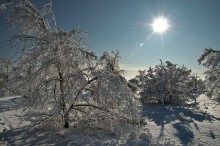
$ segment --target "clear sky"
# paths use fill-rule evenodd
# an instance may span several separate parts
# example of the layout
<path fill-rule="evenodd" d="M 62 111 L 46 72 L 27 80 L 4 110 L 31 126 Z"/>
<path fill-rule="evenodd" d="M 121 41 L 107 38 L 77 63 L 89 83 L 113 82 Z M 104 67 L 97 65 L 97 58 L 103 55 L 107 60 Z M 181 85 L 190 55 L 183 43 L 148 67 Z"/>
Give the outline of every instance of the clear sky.
<path fill-rule="evenodd" d="M 133 77 L 136 70 L 150 67 L 160 63 L 158 59 L 162 59 L 164 62 L 168 60 L 181 65 L 183 64 L 187 67 L 200 74 L 202 73 L 203 67 L 198 65 L 197 60 L 202 53 L 204 48 L 209 48 L 220 49 L 220 0 L 52 0 L 53 4 L 53 11 L 56 18 L 57 26 L 66 31 L 68 31 L 79 26 L 84 31 L 89 32 L 89 36 L 86 40 L 87 46 L 99 56 L 105 51 L 110 51 L 118 49 L 122 58 L 121 63 L 121 67 L 127 70 L 127 77 Z M 160 16 L 162 16 L 168 19 L 170 26 L 168 31 L 162 34 L 154 33 L 150 25 L 154 18 Z M 45 4 L 49 0 L 30 0 L 38 6 Z M 3 38 L 0 43 L 1 55 L 4 51 Z M 5 33 L 1 31 L 1 35 L 5 35 Z M 1 23 L 1 27 L 3 28 L 3 24 Z"/>

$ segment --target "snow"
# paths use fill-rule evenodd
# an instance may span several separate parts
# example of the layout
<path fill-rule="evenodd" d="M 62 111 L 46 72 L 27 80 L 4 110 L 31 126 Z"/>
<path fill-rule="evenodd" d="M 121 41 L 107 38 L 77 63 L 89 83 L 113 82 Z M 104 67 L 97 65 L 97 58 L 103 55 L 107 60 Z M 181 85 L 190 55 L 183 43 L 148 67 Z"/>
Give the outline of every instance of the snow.
<path fill-rule="evenodd" d="M 142 115 L 147 118 L 149 122 L 147 126 L 151 131 L 152 135 L 159 141 L 164 138 L 170 139 L 178 144 L 183 145 L 190 145 L 188 144 L 196 145 L 200 144 L 201 145 L 220 145 L 220 116 L 218 112 L 220 109 L 220 105 L 214 101 L 212 101 L 204 95 L 200 95 L 198 99 L 198 104 L 194 105 L 193 103 L 188 103 L 188 105 L 176 106 L 167 106 L 149 105 L 145 106 Z"/>
<path fill-rule="evenodd" d="M 149 144 L 149 139 L 163 143 L 169 143 L 166 141 L 171 141 L 175 142 L 175 145 L 203 145 L 218 146 L 220 143 L 220 104 L 211 100 L 203 94 L 197 100 L 198 104 L 190 103 L 183 105 L 170 105 L 165 106 L 149 104 L 144 106 L 141 114 L 147 123 L 144 127 L 141 127 L 133 132 L 122 135 L 113 133 L 107 131 L 90 129 L 77 130 L 72 127 L 68 129 L 59 128 L 55 129 L 49 129 L 49 127 L 41 127 L 35 128 L 28 126 L 28 123 L 18 121 L 20 112 L 16 108 L 16 104 L 18 101 L 19 97 L 0 97 L 0 145 L 145 145 Z M 149 133 L 148 129 L 149 129 L 152 136 Z"/>

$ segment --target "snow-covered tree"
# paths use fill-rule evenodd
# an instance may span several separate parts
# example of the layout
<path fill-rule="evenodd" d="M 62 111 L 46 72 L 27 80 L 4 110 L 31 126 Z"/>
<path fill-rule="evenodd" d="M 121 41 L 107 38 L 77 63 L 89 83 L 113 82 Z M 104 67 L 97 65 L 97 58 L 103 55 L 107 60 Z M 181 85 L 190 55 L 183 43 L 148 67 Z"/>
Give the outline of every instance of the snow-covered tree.
<path fill-rule="evenodd" d="M 147 72 L 147 73 L 144 77 L 145 82 L 142 90 L 140 93 L 142 102 L 143 101 L 144 102 L 148 101 L 155 102 L 155 101 L 161 103 L 162 105 L 164 104 L 171 103 L 175 101 L 186 100 L 190 98 L 194 98 L 195 95 L 193 93 L 192 87 L 189 85 L 190 79 L 191 70 L 188 69 L 184 66 L 179 66 L 167 60 L 164 64 L 161 60 L 161 64 L 155 66 L 155 68 L 150 68 Z"/>
<path fill-rule="evenodd" d="M 114 74 L 122 75 L 124 72 L 124 70 L 121 70 L 119 65 L 119 61 L 121 58 L 120 54 L 119 56 L 119 52 L 117 49 L 116 51 L 112 51 L 111 54 L 107 52 L 104 52 L 100 58 L 101 66 L 102 64 L 102 69 L 105 71 L 107 71 Z"/>
<path fill-rule="evenodd" d="M 124 122 L 130 123 L 135 122 L 137 115 L 136 109 L 133 100 L 133 95 L 131 91 L 127 86 L 126 80 L 119 74 L 118 61 L 119 53 L 115 53 L 112 57 L 105 52 L 99 61 L 93 52 L 85 49 L 84 37 L 88 34 L 77 28 L 67 32 L 56 28 L 54 15 L 51 10 L 52 3 L 44 5 L 42 9 L 38 9 L 31 3 L 27 0 L 17 0 L 9 3 L 9 20 L 11 27 L 12 37 L 11 41 L 12 45 L 12 49 L 16 49 L 19 58 L 12 71 L 7 87 L 13 94 L 22 96 L 21 107 L 25 112 L 24 118 L 35 124 L 46 124 L 50 123 L 54 125 L 61 125 L 67 128 L 70 126 L 93 126 L 107 129 L 116 130 L 120 129 L 117 125 Z M 104 70 L 99 67 L 103 65 L 104 61 Z"/>
<path fill-rule="evenodd" d="M 148 71 L 144 70 L 138 70 L 138 75 L 137 75 L 133 78 L 128 81 L 130 82 L 138 87 L 142 88 L 145 82 L 145 80 L 146 72 Z M 149 71 L 151 69 L 150 67 Z"/>
<path fill-rule="evenodd" d="M 196 74 L 198 73 L 193 73 L 190 78 L 190 80 L 189 84 L 193 89 L 195 93 L 200 93 L 200 94 L 204 92 L 204 88 L 205 88 L 203 80 L 199 78 L 200 77 Z"/>
<path fill-rule="evenodd" d="M 220 99 L 220 52 L 219 50 L 215 50 L 210 48 L 206 48 L 205 50 L 204 48 L 204 53 L 202 54 L 198 60 L 199 64 L 201 64 L 208 69 L 204 72 L 206 76 L 205 79 L 205 85 L 207 93 L 208 96 L 213 98 L 216 99 Z"/>

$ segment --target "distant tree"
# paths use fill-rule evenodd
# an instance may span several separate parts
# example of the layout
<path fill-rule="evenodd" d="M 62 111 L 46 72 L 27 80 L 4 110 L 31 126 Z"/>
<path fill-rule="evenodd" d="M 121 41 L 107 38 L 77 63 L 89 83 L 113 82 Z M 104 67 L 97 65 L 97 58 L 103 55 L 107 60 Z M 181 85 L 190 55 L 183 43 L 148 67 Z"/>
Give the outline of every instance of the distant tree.
<path fill-rule="evenodd" d="M 137 75 L 133 78 L 129 80 L 129 82 L 135 85 L 139 88 L 142 88 L 144 84 L 146 77 L 145 79 L 146 74 L 146 70 L 138 70 L 138 75 Z"/>
<path fill-rule="evenodd" d="M 203 79 L 198 78 L 197 81 L 197 89 L 198 89 L 200 93 L 204 93 L 205 91 L 205 84 Z"/>
<path fill-rule="evenodd" d="M 139 80 L 139 86 L 143 86 L 144 82 L 145 82 L 146 70 L 138 70 L 139 75 L 137 77 Z"/>
<path fill-rule="evenodd" d="M 203 80 L 199 78 L 200 77 L 196 74 L 198 73 L 193 73 L 190 78 L 190 80 L 189 84 L 193 89 L 195 93 L 203 93 L 205 87 L 204 84 Z"/>
<path fill-rule="evenodd" d="M 133 78 L 128 81 L 136 85 L 140 82 L 139 81 L 137 78 Z"/>
<path fill-rule="evenodd" d="M 184 66 L 178 66 L 167 60 L 164 64 L 161 59 L 161 64 L 155 66 L 155 68 L 149 68 L 146 75 L 144 81 L 145 79 L 144 85 L 142 89 L 142 92 L 140 92 L 142 102 L 149 102 L 147 101 L 156 102 L 154 101 L 161 103 L 162 105 L 167 104 L 169 104 L 176 101 L 182 101 L 195 98 L 195 96 L 193 93 L 192 88 L 189 84 L 191 71 Z"/>
<path fill-rule="evenodd" d="M 139 80 L 137 78 L 133 78 L 129 80 L 128 83 L 129 89 L 130 87 L 135 94 L 139 88 L 138 86 Z"/>
<path fill-rule="evenodd" d="M 220 99 L 220 52 L 219 50 L 215 50 L 210 48 L 206 48 L 203 53 L 198 60 L 198 63 L 203 65 L 203 66 L 207 68 L 207 71 L 204 72 L 206 76 L 205 78 L 205 82 L 204 82 L 207 93 L 208 96 L 213 98 L 216 99 Z"/>
<path fill-rule="evenodd" d="M 124 72 L 124 70 L 121 70 L 119 65 L 119 61 L 121 58 L 120 54 L 119 56 L 119 52 L 117 49 L 116 51 L 112 51 L 111 54 L 107 52 L 104 52 L 102 56 L 100 57 L 100 61 L 103 68 L 103 70 L 107 71 L 114 74 L 122 75 Z"/>
<path fill-rule="evenodd" d="M 112 56 L 105 52 L 99 61 L 94 53 L 84 48 L 84 39 L 87 34 L 78 28 L 72 30 L 68 32 L 56 28 L 54 16 L 51 10 L 52 3 L 44 5 L 42 9 L 38 9 L 31 3 L 27 0 L 17 0 L 12 2 L 8 2 L 9 22 L 11 28 L 12 40 L 11 38 L 12 47 L 16 49 L 19 58 L 14 67 L 10 76 L 7 85 L 7 89 L 11 91 L 14 95 L 19 95 L 22 97 L 21 108 L 25 111 L 23 115 L 25 119 L 30 121 L 35 124 L 42 124 L 61 125 L 67 128 L 70 126 L 90 126 L 113 130 L 118 130 L 120 123 L 133 123 L 137 117 L 136 109 L 133 100 L 133 95 L 131 91 L 127 86 L 126 80 L 119 74 L 120 72 L 118 65 L 119 59 L 119 53 L 116 53 Z M 103 63 L 104 67 L 102 68 Z"/>

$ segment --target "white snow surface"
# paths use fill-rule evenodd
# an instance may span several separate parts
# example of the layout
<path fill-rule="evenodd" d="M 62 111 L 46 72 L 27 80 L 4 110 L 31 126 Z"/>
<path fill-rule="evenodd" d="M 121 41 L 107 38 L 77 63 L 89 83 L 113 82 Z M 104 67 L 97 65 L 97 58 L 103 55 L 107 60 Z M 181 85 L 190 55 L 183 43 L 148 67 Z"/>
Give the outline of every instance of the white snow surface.
<path fill-rule="evenodd" d="M 148 136 L 143 134 L 149 129 L 152 136 L 152 140 L 162 143 L 168 140 L 175 142 L 175 145 L 199 145 L 220 146 L 220 104 L 215 101 L 211 100 L 205 95 L 200 95 L 197 100 L 197 104 L 189 103 L 185 105 L 162 106 L 149 104 L 144 106 L 141 115 L 148 124 L 131 133 L 121 135 L 108 132 L 102 130 L 93 132 L 77 131 L 73 128 L 66 129 L 60 128 L 54 129 L 52 130 L 45 127 L 32 128 L 28 126 L 28 122 L 20 122 L 19 118 L 20 112 L 16 107 L 19 97 L 0 97 L 0 145 L 65 145 L 115 145 L 148 145 Z"/>
<path fill-rule="evenodd" d="M 154 137 L 159 141 L 163 139 L 169 139 L 173 141 L 178 145 L 201 145 L 220 146 L 220 105 L 216 101 L 210 100 L 206 95 L 200 95 L 197 100 L 197 104 L 189 103 L 185 105 L 179 106 L 167 106 L 149 105 L 145 105 L 143 114 L 148 120 L 148 124 L 147 126 L 150 130 Z"/>

